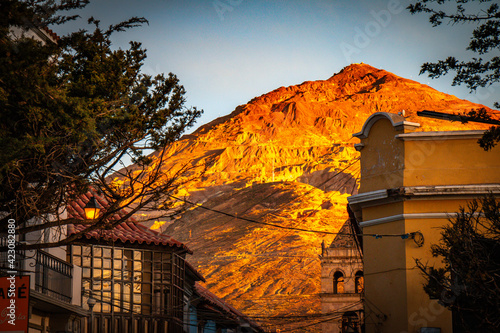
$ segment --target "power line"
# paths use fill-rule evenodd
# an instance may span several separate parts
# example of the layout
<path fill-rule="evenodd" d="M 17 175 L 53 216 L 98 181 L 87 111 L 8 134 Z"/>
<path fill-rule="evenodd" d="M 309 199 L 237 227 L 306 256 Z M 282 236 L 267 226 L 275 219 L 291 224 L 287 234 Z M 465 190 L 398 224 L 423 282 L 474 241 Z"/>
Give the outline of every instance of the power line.
<path fill-rule="evenodd" d="M 234 214 L 229 213 L 225 212 L 215 209 L 204 206 L 204 205 L 192 202 L 186 199 L 175 197 L 177 196 L 170 195 L 172 198 L 200 208 L 237 219 L 253 223 L 258 224 L 264 225 L 276 228 L 305 232 L 325 234 L 334 235 L 353 235 L 352 233 L 345 233 L 315 230 L 293 227 L 284 226 L 276 224 L 265 222 L 255 220 L 244 217 L 240 217 Z M 419 233 L 419 231 L 415 232 L 402 234 L 369 234 L 363 233 L 354 235 L 364 237 L 367 236 L 374 237 L 377 239 L 384 237 L 399 237 L 403 239 L 413 238 L 416 233 Z"/>
<path fill-rule="evenodd" d="M 347 169 L 355 164 L 359 159 L 360 158 L 357 158 L 344 168 L 335 173 L 335 174 L 319 185 L 314 187 L 310 190 L 305 193 L 304 196 L 309 194 L 310 193 L 315 189 L 325 185 L 325 190 L 326 188 L 326 184 L 333 179 L 344 172 Z M 280 238 L 271 243 L 264 249 L 262 250 L 264 251 L 273 245 L 289 235 L 289 233 L 285 234 L 283 234 Z M 303 217 L 294 224 L 299 225 L 300 225 L 302 220 L 303 221 L 308 217 L 304 216 L 306 217 Z M 350 180 L 348 177 L 347 181 L 342 184 L 339 188 L 340 189 Z M 322 203 L 317 206 L 315 210 L 316 210 L 321 207 Z M 269 215 L 274 215 L 273 213 L 269 213 Z M 354 184 L 353 189 L 354 191 L 355 186 Z M 281 218 L 281 215 L 277 217 Z M 294 200 L 292 202 L 296 200 L 294 198 Z M 292 231 L 294 230 L 289 230 Z"/>
<path fill-rule="evenodd" d="M 326 317 L 337 314 L 342 313 L 351 308 L 362 304 L 362 301 L 357 301 L 357 302 L 345 306 L 340 308 L 336 309 L 336 311 L 325 313 L 312 313 L 304 315 L 299 315 L 277 316 L 252 316 L 253 319 L 273 320 L 276 319 L 310 319 Z"/>
<path fill-rule="evenodd" d="M 152 312 L 151 314 L 145 315 L 141 312 L 134 310 L 132 306 L 130 308 L 126 308 L 117 304 L 118 299 L 114 299 L 110 297 L 100 295 L 99 292 L 88 290 L 90 291 L 84 291 L 84 296 L 91 297 L 97 300 L 99 303 L 109 305 L 112 307 L 118 308 L 124 311 L 117 313 L 113 312 L 97 311 L 94 312 L 95 315 L 109 316 L 110 315 L 123 316 L 130 315 L 147 316 L 160 318 L 168 322 L 174 318 L 172 315 L 160 315 L 157 313 Z M 228 326 L 234 324 L 234 319 L 222 317 L 216 319 L 216 323 Z M 172 311 L 183 308 L 188 304 L 184 299 L 183 304 L 172 306 L 169 309 L 159 308 L 161 311 L 167 310 Z M 204 315 L 213 315 L 214 311 L 205 310 L 196 308 L 196 314 L 203 316 Z M 252 318 L 242 313 L 242 316 L 232 312 L 232 316 L 241 318 L 247 321 L 254 321 Z M 204 301 L 206 297 L 198 297 L 191 300 L 191 302 Z M 144 306 L 142 305 L 152 306 L 152 303 L 141 303 L 135 305 Z M 193 326 L 197 327 L 198 326 L 184 321 L 182 323 L 185 325 Z"/>
<path fill-rule="evenodd" d="M 344 313 L 353 307 L 359 306 L 363 302 L 359 301 L 359 302 L 354 303 L 338 309 L 334 312 L 323 314 L 319 316 L 311 316 L 311 318 L 305 318 L 302 320 L 290 322 L 283 321 L 283 322 L 273 324 L 269 324 L 266 326 L 287 325 L 291 326 L 294 324 L 299 324 L 303 323 L 306 324 L 301 326 L 295 327 L 290 327 L 289 329 L 281 330 L 281 332 L 286 332 L 293 331 L 299 329 L 318 325 L 322 323 L 327 322 L 341 318 Z M 309 323 L 314 320 L 320 320 L 315 322 Z"/>
<path fill-rule="evenodd" d="M 336 172 L 321 183 L 321 184 L 314 186 L 303 194 L 289 201 L 288 204 L 292 203 L 316 190 L 322 190 L 319 188 L 326 184 L 336 177 L 344 173 L 348 169 L 354 165 L 358 170 L 360 166 L 355 164 L 359 161 L 359 157 L 346 164 L 340 170 L 336 168 Z M 172 196 L 170 196 L 176 200 L 184 202 L 203 209 L 208 208 L 205 206 Z M 359 176 L 356 178 L 349 178 L 339 188 L 339 190 L 351 180 L 354 180 L 354 185 L 352 186 L 351 195 L 357 187 L 355 185 Z M 272 196 L 280 190 L 274 191 L 257 202 L 260 203 L 265 202 L 267 198 Z M 289 234 L 284 234 L 278 239 L 267 245 L 264 250 L 268 248 Z M 227 220 L 210 231 L 218 229 L 231 222 L 230 220 Z M 259 220 L 265 218 L 270 215 L 274 215 L 271 211 L 258 217 Z M 308 217 L 306 215 L 295 221 L 295 225 L 299 224 Z M 225 213 L 226 216 L 238 219 L 237 214 Z M 298 231 L 291 227 L 282 227 L 283 229 L 287 229 L 291 231 Z M 287 218 L 275 214 L 275 216 L 281 219 L 285 219 Z M 244 212 L 239 212 L 243 214 L 252 207 L 248 207 Z M 196 239 L 191 239 L 190 235 L 189 242 L 196 241 Z M 324 235 L 330 232 L 317 232 Z M 248 218 L 258 224 L 259 221 Z M 214 209 L 208 209 L 215 212 L 220 212 Z M 353 171 L 357 174 L 360 171 Z M 260 222 L 264 224 L 269 222 Z M 318 208 L 322 205 L 323 204 L 319 204 Z M 277 224 L 269 224 L 273 226 Z M 198 240 L 201 237 L 197 237 Z"/>

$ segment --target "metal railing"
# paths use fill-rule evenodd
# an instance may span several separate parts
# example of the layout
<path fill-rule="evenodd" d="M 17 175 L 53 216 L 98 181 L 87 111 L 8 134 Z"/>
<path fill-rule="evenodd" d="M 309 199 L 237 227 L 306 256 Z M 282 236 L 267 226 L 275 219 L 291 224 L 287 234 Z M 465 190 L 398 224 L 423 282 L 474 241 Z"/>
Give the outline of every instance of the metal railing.
<path fill-rule="evenodd" d="M 35 264 L 35 290 L 47 295 L 53 297 L 62 301 L 70 303 L 72 296 L 72 265 L 69 263 L 41 250 L 37 250 Z"/>

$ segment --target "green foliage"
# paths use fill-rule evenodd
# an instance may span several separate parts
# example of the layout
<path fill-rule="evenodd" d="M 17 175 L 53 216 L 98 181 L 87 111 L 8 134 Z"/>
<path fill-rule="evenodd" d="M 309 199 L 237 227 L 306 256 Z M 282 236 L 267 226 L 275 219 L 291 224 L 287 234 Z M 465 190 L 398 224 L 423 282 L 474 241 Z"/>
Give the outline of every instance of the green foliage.
<path fill-rule="evenodd" d="M 152 160 L 142 155 L 145 150 L 163 147 L 176 140 L 200 115 L 202 111 L 185 107 L 185 91 L 174 74 L 149 76 L 140 72 L 147 54 L 139 42 L 130 42 L 129 49 L 114 49 L 111 40 L 113 34 L 146 23 L 146 19 L 135 17 L 103 30 L 94 18 L 88 19 L 93 31 L 80 30 L 52 40 L 29 37 L 29 33 L 38 31 L 50 37 L 46 30 L 47 24 L 62 24 L 76 17 L 57 14 L 65 10 L 77 9 L 85 6 L 88 1 L 67 1 L 37 0 L 25 1 L 5 0 L 0 3 L 0 12 L 3 17 L 0 23 L 0 165 L 0 211 L 22 223 L 32 218 L 56 213 L 74 196 L 87 190 L 90 184 L 105 194 L 110 201 L 118 205 L 133 198 L 132 194 L 113 190 L 108 179 L 124 156 L 130 156 L 144 172 Z M 167 189 L 153 185 L 160 175 L 146 177 L 144 173 L 132 179 L 132 173 L 124 172 L 129 182 L 139 179 L 152 191 L 143 194 L 156 197 Z"/>
<path fill-rule="evenodd" d="M 440 303 L 454 312 L 454 318 L 456 325 L 468 332 L 500 332 L 500 204 L 492 195 L 479 200 L 475 200 L 469 204 L 467 211 L 462 207 L 449 226 L 444 227 L 441 233 L 442 237 L 440 243 L 432 246 L 432 255 L 443 259 L 444 267 L 440 268 L 429 267 L 417 262 L 427 280 L 424 289 L 431 298 L 439 299 Z"/>
<path fill-rule="evenodd" d="M 490 115 L 485 108 L 482 108 L 478 110 L 473 110 L 459 114 L 454 114 L 459 118 L 462 123 L 475 122 L 487 123 L 494 124 L 499 124 L 500 120 L 494 119 Z M 477 141 L 480 147 L 487 151 L 491 150 L 496 144 L 500 139 L 500 126 L 491 126 L 489 130 L 488 130 L 483 134 L 482 138 Z"/>
<path fill-rule="evenodd" d="M 412 14 L 421 13 L 429 13 L 429 22 L 434 26 L 441 25 L 445 20 L 452 24 L 466 23 L 475 25 L 467 50 L 479 55 L 467 60 L 460 60 L 453 56 L 433 63 L 427 62 L 422 65 L 420 74 L 427 73 L 432 78 L 438 78 L 451 72 L 455 72 L 452 85 L 465 84 L 472 92 L 481 87 L 485 87 L 500 82 L 500 58 L 499 54 L 500 48 L 500 9 L 499 4 L 490 0 L 421 0 L 411 4 L 407 8 Z M 499 142 L 499 127 L 492 127 L 483 137 L 481 145 L 485 150 L 489 150 Z M 450 2 L 456 3 L 455 11 L 450 10 Z M 495 107 L 500 108 L 500 103 L 496 102 Z"/>
<path fill-rule="evenodd" d="M 480 147 L 487 151 L 492 149 L 500 140 L 500 127 L 496 126 L 497 127 L 494 126 L 490 127 L 490 129 L 485 132 L 482 138 L 478 140 Z"/>

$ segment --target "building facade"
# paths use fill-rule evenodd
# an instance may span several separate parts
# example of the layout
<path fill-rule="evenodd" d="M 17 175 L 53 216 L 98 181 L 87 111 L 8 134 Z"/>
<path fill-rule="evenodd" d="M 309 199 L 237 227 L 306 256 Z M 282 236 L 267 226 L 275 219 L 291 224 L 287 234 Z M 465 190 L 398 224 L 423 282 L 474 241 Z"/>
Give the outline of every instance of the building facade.
<path fill-rule="evenodd" d="M 131 218 L 110 229 L 95 229 L 85 233 L 88 223 L 76 224 L 29 233 L 21 242 L 36 244 L 41 244 L 84 231 L 71 245 L 40 250 L 17 251 L 16 268 L 20 275 L 30 276 L 28 333 L 170 333 L 199 332 L 203 333 L 262 332 L 261 328 L 248 318 L 197 283 L 205 279 L 186 260 L 186 256 L 192 253 L 187 246 L 166 235 L 151 230 Z M 84 220 L 84 206 L 93 195 L 105 209 L 107 205 L 103 199 L 90 192 L 68 206 L 67 213 L 72 218 Z M 5 265 L 7 261 L 7 253 L 0 253 L 1 267 L 0 276 L 4 276 L 9 270 Z M 1 237 L 2 242 L 8 237 Z"/>
<path fill-rule="evenodd" d="M 321 306 L 322 314 L 332 319 L 322 323 L 322 332 L 327 333 L 341 333 L 352 332 L 359 333 L 364 332 L 364 312 L 363 307 L 364 285 L 362 241 L 355 235 L 360 232 L 357 228 L 356 223 L 352 218 L 345 223 L 332 243 L 327 247 L 324 243 L 322 244 L 321 265 Z"/>
<path fill-rule="evenodd" d="M 89 315 L 81 324 L 84 332 L 95 333 L 168 333 L 203 332 L 260 332 L 260 328 L 242 314 L 228 305 L 219 309 L 224 302 L 196 283 L 205 279 L 186 260 L 186 256 L 193 253 L 186 245 L 170 237 L 149 229 L 141 224 L 131 219 L 110 229 L 98 229 L 87 232 L 71 246 L 69 256 L 73 265 L 82 268 L 82 307 L 89 311 Z M 68 209 L 72 217 L 84 219 L 84 207 L 92 194 L 88 193 L 83 201 L 76 202 Z M 86 230 L 87 224 L 70 225 L 68 231 L 70 235 Z M 212 300 L 213 306 L 205 310 L 203 300 Z M 94 194 L 102 207 L 106 207 L 108 203 Z"/>
<path fill-rule="evenodd" d="M 39 250 L 17 251 L 15 261 L 15 270 L 21 275 L 29 277 L 29 314 L 23 317 L 29 317 L 28 333 L 109 333 L 113 332 L 128 333 L 169 333 L 192 332 L 190 312 L 206 306 L 200 299 L 207 299 L 213 303 L 211 309 L 205 309 L 199 314 L 199 318 L 209 317 L 202 326 L 194 320 L 197 332 L 211 332 L 212 325 L 218 332 L 258 332 L 260 328 L 232 307 L 222 307 L 222 312 L 217 306 L 225 303 L 196 284 L 204 278 L 186 262 L 186 255 L 192 252 L 183 244 L 169 237 L 148 229 L 132 218 L 112 228 L 89 230 L 90 222 L 48 228 L 16 237 L 17 244 L 41 245 Z M 49 29 L 37 27 L 26 22 L 27 26 L 10 28 L 9 37 L 12 41 L 30 38 L 44 44 L 57 43 L 59 37 Z M 85 220 L 84 207 L 93 195 L 105 210 L 108 206 L 104 199 L 90 192 L 70 204 L 59 216 L 62 220 L 69 218 Z M 79 238 L 70 245 L 43 249 L 45 244 L 58 241 L 74 234 L 81 234 Z M 0 252 L 0 278 L 8 275 L 14 268 L 7 266 L 8 254 Z M 0 234 L 0 247 L 7 248 L 7 235 Z M 36 226 L 37 218 L 27 222 L 25 227 Z M 6 319 L 2 310 L 0 324 Z M 111 217 L 107 222 L 115 221 L 120 217 Z M 117 215 L 124 216 L 125 211 L 118 211 Z M 3 218 L 8 212 L 0 212 Z"/>
<path fill-rule="evenodd" d="M 29 333 L 65 332 L 70 333 L 82 333 L 82 320 L 90 314 L 81 306 L 81 269 L 74 266 L 65 259 L 66 255 L 65 251 L 59 251 L 60 249 L 41 250 L 17 251 L 16 256 L 16 270 L 18 276 L 29 277 L 29 285 L 25 286 L 29 289 L 29 308 L 26 316 L 22 316 L 22 320 L 27 319 L 27 328 Z M 8 262 L 6 253 L 0 253 L 0 261 L 2 265 L 0 276 L 9 276 L 9 269 L 3 265 Z M 4 321 L 3 312 L 0 321 Z"/>
<path fill-rule="evenodd" d="M 416 268 L 416 260 L 439 267 L 442 263 L 431 255 L 431 244 L 437 244 L 441 238 L 439 228 L 449 223 L 449 218 L 472 199 L 489 193 L 500 194 L 500 156 L 498 147 L 487 153 L 476 143 L 484 131 L 417 132 L 420 124 L 409 122 L 399 115 L 381 112 L 374 114 L 367 119 L 361 132 L 353 135 L 361 140 L 356 146 L 361 153 L 361 177 L 359 193 L 347 199 L 362 229 L 364 255 L 366 332 L 434 332 L 449 333 L 453 331 L 452 313 L 426 294 L 423 289 L 424 279 L 420 270 Z"/>

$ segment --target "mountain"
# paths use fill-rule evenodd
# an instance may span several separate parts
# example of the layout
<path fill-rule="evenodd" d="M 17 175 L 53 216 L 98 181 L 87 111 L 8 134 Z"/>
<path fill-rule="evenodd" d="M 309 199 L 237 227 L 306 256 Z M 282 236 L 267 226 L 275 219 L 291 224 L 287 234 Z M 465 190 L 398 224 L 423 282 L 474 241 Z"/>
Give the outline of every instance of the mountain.
<path fill-rule="evenodd" d="M 357 140 L 352 138 L 352 134 L 360 131 L 365 120 L 372 114 L 380 111 L 398 113 L 404 109 L 409 121 L 422 123 L 421 130 L 450 130 L 488 127 L 483 125 L 451 123 L 417 116 L 416 112 L 424 109 L 445 112 L 461 112 L 484 107 L 440 92 L 421 84 L 364 64 L 352 64 L 326 80 L 306 82 L 299 85 L 279 88 L 237 107 L 231 114 L 217 119 L 182 138 L 163 152 L 164 172 L 171 175 L 185 166 L 189 168 L 183 181 L 185 186 L 175 195 L 197 205 L 185 204 L 186 211 L 172 220 L 158 220 L 151 226 L 187 244 L 195 253 L 189 260 L 206 278 L 206 286 L 214 293 L 264 325 L 269 324 L 268 317 L 278 315 L 305 316 L 320 313 L 320 260 L 321 242 L 331 243 L 335 235 L 311 231 L 337 232 L 347 218 L 347 196 L 356 193 L 359 179 L 359 153 L 353 148 Z M 296 327 L 304 323 L 302 317 L 296 317 Z M 156 152 L 153 157 L 160 158 L 160 153 Z"/>

